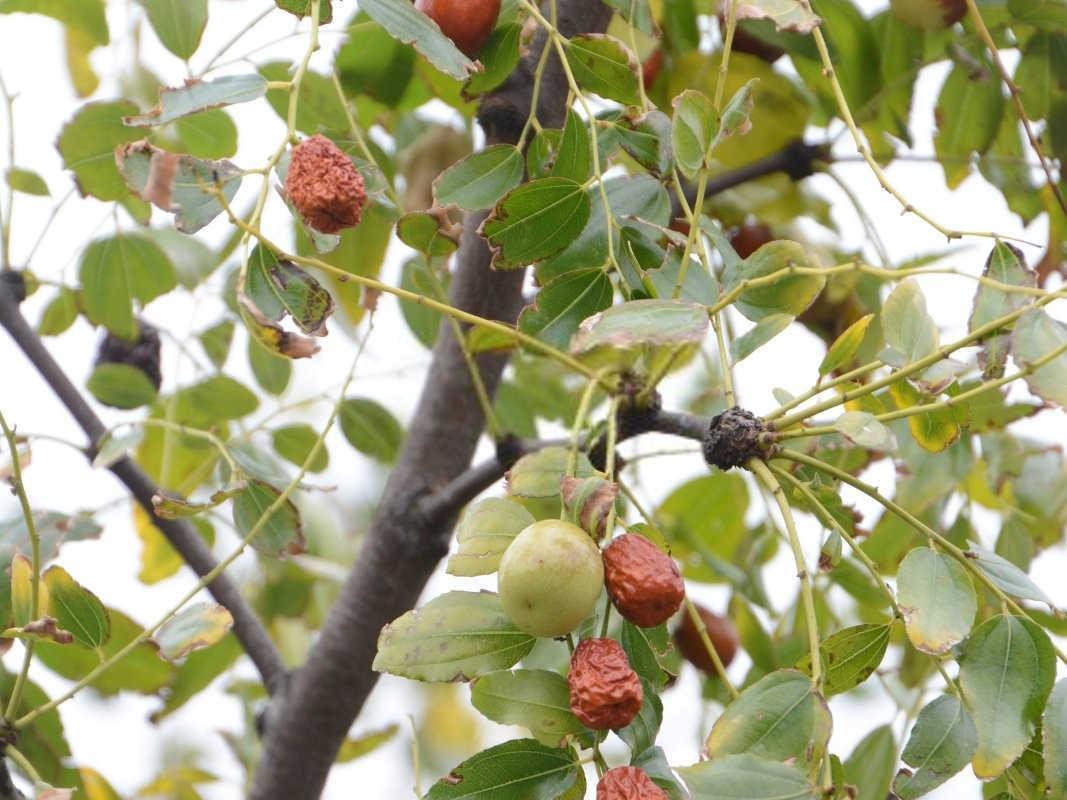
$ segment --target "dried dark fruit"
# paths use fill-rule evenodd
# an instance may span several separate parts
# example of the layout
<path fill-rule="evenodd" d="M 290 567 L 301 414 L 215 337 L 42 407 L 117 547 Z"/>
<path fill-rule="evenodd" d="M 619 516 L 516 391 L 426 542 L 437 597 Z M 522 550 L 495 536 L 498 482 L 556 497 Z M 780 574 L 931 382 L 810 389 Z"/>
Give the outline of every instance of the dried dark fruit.
<path fill-rule="evenodd" d="M 500 11 L 501 4 L 500 0 L 416 0 L 415 7 L 434 20 L 446 36 L 452 40 L 456 47 L 470 58 L 474 58 L 488 39 L 494 28 Z"/>
<path fill-rule="evenodd" d="M 771 230 L 765 223 L 748 222 L 729 230 L 728 239 L 741 259 L 747 258 L 764 245 L 774 240 L 774 236 Z"/>
<path fill-rule="evenodd" d="M 285 193 L 309 226 L 323 233 L 334 233 L 360 223 L 362 209 L 367 199 L 363 178 L 349 157 L 328 138 L 316 134 L 293 148 L 290 165 L 286 176 Z"/>
<path fill-rule="evenodd" d="M 570 632 L 593 611 L 603 584 L 603 565 L 599 549 L 588 534 L 576 525 L 560 520 L 542 520 L 523 529 L 507 547 L 498 567 L 498 590 L 505 613 L 520 630 L 535 636 L 550 637 L 562 636 Z"/>
<path fill-rule="evenodd" d="M 967 14 L 967 6 L 965 0 L 890 0 L 890 7 L 893 13 L 900 21 L 909 26 L 924 31 L 939 31 L 950 27 L 961 20 Z"/>
<path fill-rule="evenodd" d="M 630 724 L 642 707 L 643 691 L 639 678 L 630 666 L 625 651 L 616 640 L 605 638 L 591 638 L 580 641 L 572 657 L 568 679 L 571 710 L 582 724 L 594 730 L 620 729 Z"/>
<path fill-rule="evenodd" d="M 631 766 L 623 766 L 608 770 L 600 779 L 597 786 L 597 800 L 669 800 L 667 793 L 653 782 L 646 772 L 637 767 Z"/>
<path fill-rule="evenodd" d="M 668 620 L 681 605 L 685 592 L 684 582 L 675 562 L 647 538 L 633 534 L 625 534 L 616 538 L 605 550 L 603 556 L 606 589 L 615 607 L 624 618 L 640 627 L 653 627 Z"/>
<path fill-rule="evenodd" d="M 110 363 L 124 364 L 140 370 L 146 375 L 153 385 L 158 390 L 161 384 L 161 370 L 160 366 L 161 344 L 158 332 L 154 327 L 140 320 L 138 338 L 132 342 L 108 332 L 100 342 L 94 366 Z"/>
<path fill-rule="evenodd" d="M 738 634 L 731 621 L 727 618 L 719 615 L 702 606 L 696 605 L 697 611 L 707 631 L 710 640 L 724 667 L 729 665 L 735 657 L 738 647 Z M 688 661 L 699 669 L 710 674 L 715 674 L 714 663 L 690 615 L 686 612 L 674 634 L 674 641 L 681 655 Z"/>
<path fill-rule="evenodd" d="M 765 459 L 774 453 L 775 445 L 764 438 L 768 431 L 767 427 L 762 420 L 750 412 L 735 406 L 714 417 L 711 421 L 703 442 L 703 451 L 706 463 L 723 470 L 744 466 L 753 458 Z"/>

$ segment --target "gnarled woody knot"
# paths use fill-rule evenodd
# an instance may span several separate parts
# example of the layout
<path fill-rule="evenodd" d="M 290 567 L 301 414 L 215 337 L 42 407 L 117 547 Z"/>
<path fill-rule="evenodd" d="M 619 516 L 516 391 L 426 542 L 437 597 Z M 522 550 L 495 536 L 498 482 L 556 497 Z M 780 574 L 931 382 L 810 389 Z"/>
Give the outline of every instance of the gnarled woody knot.
<path fill-rule="evenodd" d="M 626 654 L 619 643 L 610 638 L 590 638 L 580 642 L 573 655 L 568 676 L 570 708 L 582 725 L 595 730 L 619 729 L 627 726 L 640 711 L 643 701 L 643 691 L 639 678 L 630 666 Z"/>
<path fill-rule="evenodd" d="M 633 534 L 624 534 L 613 541 L 604 551 L 603 556 L 606 589 L 614 605 L 623 617 L 639 627 L 647 628 L 662 624 L 676 612 L 684 597 L 685 589 L 682 577 L 674 561 L 647 538 Z"/>
<path fill-rule="evenodd" d="M 359 223 L 366 196 L 364 180 L 349 157 L 328 138 L 317 134 L 297 145 L 293 150 L 285 182 L 285 193 L 309 226 L 322 233 L 334 233 Z"/>
<path fill-rule="evenodd" d="M 608 770 L 600 779 L 597 786 L 597 800 L 669 800 L 667 793 L 653 782 L 646 772 L 637 767 L 631 766 L 624 766 Z"/>
<path fill-rule="evenodd" d="M 759 418 L 750 412 L 735 406 L 719 414 L 712 419 L 703 441 L 703 453 L 707 464 L 724 470 L 745 465 L 752 458 L 766 459 L 774 453 L 775 446 L 768 438 L 768 426 Z"/>

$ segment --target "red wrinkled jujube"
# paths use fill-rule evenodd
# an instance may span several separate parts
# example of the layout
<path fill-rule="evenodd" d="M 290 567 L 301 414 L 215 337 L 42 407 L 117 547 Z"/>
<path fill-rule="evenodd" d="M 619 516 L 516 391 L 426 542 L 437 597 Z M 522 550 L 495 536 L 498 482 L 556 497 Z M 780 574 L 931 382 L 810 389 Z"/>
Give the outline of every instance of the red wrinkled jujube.
<path fill-rule="evenodd" d="M 613 603 L 623 617 L 639 627 L 653 627 L 668 620 L 682 604 L 685 591 L 684 582 L 675 562 L 648 539 L 634 534 L 624 534 L 613 541 L 603 552 L 606 589 Z"/>
<path fill-rule="evenodd" d="M 365 181 L 349 157 L 328 138 L 317 134 L 294 147 L 285 183 L 285 193 L 309 226 L 320 232 L 331 234 L 360 223 L 362 208 L 366 201 Z"/>
<path fill-rule="evenodd" d="M 632 766 L 624 766 L 608 770 L 600 779 L 597 786 L 596 800 L 669 800 L 667 793 L 653 782 L 649 776 L 640 768 Z"/>
<path fill-rule="evenodd" d="M 624 650 L 616 640 L 605 638 L 589 638 L 581 641 L 573 653 L 568 677 L 570 708 L 582 724 L 594 730 L 618 729 L 627 726 L 640 711 L 643 701 L 643 690 L 638 676 L 630 666 Z"/>

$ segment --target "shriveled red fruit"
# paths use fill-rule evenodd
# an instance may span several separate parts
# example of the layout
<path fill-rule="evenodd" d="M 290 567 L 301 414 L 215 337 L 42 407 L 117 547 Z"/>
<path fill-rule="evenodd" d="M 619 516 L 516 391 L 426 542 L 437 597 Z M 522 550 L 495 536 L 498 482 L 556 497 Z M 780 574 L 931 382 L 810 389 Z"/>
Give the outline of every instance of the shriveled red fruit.
<path fill-rule="evenodd" d="M 636 625 L 646 628 L 658 625 L 670 618 L 681 605 L 685 592 L 684 582 L 675 562 L 646 537 L 633 534 L 625 534 L 616 538 L 603 552 L 606 589 L 615 607 L 624 618 Z"/>
<path fill-rule="evenodd" d="M 643 691 L 639 678 L 630 666 L 624 650 L 617 641 L 607 638 L 590 638 L 581 641 L 573 654 L 568 676 L 570 707 L 579 721 L 588 728 L 596 730 L 620 729 L 630 724 L 642 707 Z"/>
<path fill-rule="evenodd" d="M 773 231 L 764 223 L 746 223 L 730 230 L 727 237 L 737 253 L 742 259 L 747 258 L 762 246 L 774 240 Z"/>
<path fill-rule="evenodd" d="M 909 26 L 924 31 L 937 31 L 946 29 L 962 19 L 967 13 L 966 0 L 890 0 L 891 11 L 900 21 Z"/>
<path fill-rule="evenodd" d="M 316 134 L 293 148 L 285 183 L 285 193 L 309 226 L 322 233 L 334 233 L 359 224 L 362 208 L 367 200 L 363 178 L 349 157 L 328 138 Z"/>
<path fill-rule="evenodd" d="M 642 78 L 643 84 L 646 89 L 650 88 L 655 82 L 662 68 L 664 59 L 662 49 L 657 47 L 642 64 Z"/>
<path fill-rule="evenodd" d="M 735 657 L 738 646 L 738 635 L 734 626 L 730 620 L 711 611 L 703 606 L 697 605 L 697 611 L 707 630 L 710 640 L 724 667 L 729 665 Z M 688 661 L 699 669 L 712 675 L 715 671 L 714 664 L 690 615 L 686 612 L 674 634 L 674 641 L 681 655 Z"/>
<path fill-rule="evenodd" d="M 494 28 L 500 11 L 501 0 L 416 0 L 415 7 L 436 22 L 446 36 L 451 39 L 458 49 L 470 58 L 474 58 L 488 39 Z"/>
<path fill-rule="evenodd" d="M 731 49 L 735 52 L 744 52 L 758 57 L 769 63 L 775 62 L 786 53 L 784 49 L 764 41 L 748 30 L 750 24 L 749 20 L 738 20 L 735 29 Z M 718 18 L 721 34 L 725 41 L 727 26 L 725 15 L 720 11 Z"/>
<path fill-rule="evenodd" d="M 646 772 L 637 767 L 631 766 L 623 766 L 608 770 L 600 779 L 597 786 L 597 800 L 669 800 L 667 793 L 653 782 Z"/>

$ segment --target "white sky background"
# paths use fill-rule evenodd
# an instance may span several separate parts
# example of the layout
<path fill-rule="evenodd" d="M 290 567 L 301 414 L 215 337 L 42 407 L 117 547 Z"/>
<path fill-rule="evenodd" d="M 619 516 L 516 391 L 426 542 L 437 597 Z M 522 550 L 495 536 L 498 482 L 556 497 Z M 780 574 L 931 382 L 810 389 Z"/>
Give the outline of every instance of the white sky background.
<path fill-rule="evenodd" d="M 153 777 L 169 743 L 199 748 L 222 781 L 202 793 L 217 800 L 241 797 L 238 768 L 215 730 L 239 727 L 239 707 L 218 689 L 223 680 L 157 727 L 146 720 L 159 701 L 132 695 L 106 701 L 85 692 L 60 710 L 76 760 L 99 769 L 125 797 Z M 62 125 L 80 107 L 67 80 L 60 24 L 42 16 L 0 15 L 0 72 L 18 98 L 16 105 L 17 164 L 42 173 L 56 199 L 72 186 L 53 144 Z M 100 541 L 65 546 L 61 560 L 81 582 L 143 624 L 150 624 L 194 582 L 189 571 L 148 589 L 137 581 L 140 545 L 131 527 L 127 504 L 100 515 L 106 529 Z M 356 726 L 357 733 L 400 722 L 402 732 L 387 748 L 333 771 L 325 797 L 412 797 L 409 713 L 417 713 L 417 696 L 407 681 L 384 676 Z M 998 231 L 1044 242 L 1046 226 L 1041 220 L 1025 232 L 997 195 L 975 177 L 948 193 L 936 163 L 896 163 L 888 174 L 905 195 L 949 227 Z M 353 393 L 380 399 L 403 421 L 410 415 L 428 356 L 407 331 L 392 297 L 382 299 L 376 328 L 359 367 Z M 109 473 L 91 470 L 80 455 L 61 445 L 39 441 L 25 479 L 33 507 L 68 511 L 99 507 L 125 496 Z M 796 392 L 811 385 L 825 348 L 799 326 L 744 361 L 735 372 L 741 403 L 758 413 L 773 409 L 772 385 Z M 81 432 L 5 335 L 0 342 L 0 409 L 23 433 L 44 432 L 82 443 Z M 41 277 L 75 283 L 79 244 L 115 232 L 110 206 L 72 197 L 29 266 Z M 895 261 L 944 248 L 944 241 L 922 222 L 904 216 L 861 164 L 836 167 L 860 196 Z M 376 498 L 383 476 L 334 432 L 330 435 L 331 467 L 315 483 L 339 487 L 328 502 L 334 523 L 346 532 L 343 509 Z M 700 724 L 696 675 L 689 669 L 665 699 L 666 714 L 660 741 L 674 765 L 697 759 Z M 903 726 L 873 680 L 859 696 L 832 700 L 835 728 L 832 749 L 844 756 L 872 728 L 895 720 L 899 744 Z M 343 332 L 334 332 L 315 359 L 299 362 L 283 403 L 338 388 L 356 348 Z M 150 304 L 145 318 L 180 337 L 217 321 L 223 307 L 208 289 L 190 300 L 181 291 Z M 261 164 L 284 135 L 284 126 L 263 101 L 232 109 L 240 131 L 239 166 Z M 955 277 L 930 277 L 922 281 L 931 310 L 948 341 L 964 330 L 975 282 Z M 92 62 L 105 81 L 97 97 L 114 98 L 119 69 L 130 60 L 130 21 L 135 3 L 109 3 L 112 45 L 95 53 Z M 264 0 L 212 2 L 211 18 L 193 68 L 203 64 L 244 22 L 270 4 Z M 88 376 L 98 336 L 82 319 L 70 332 L 48 340 L 48 347 L 80 387 Z M 659 500 L 674 485 L 706 471 L 698 456 L 661 459 L 643 471 L 646 496 Z M 20 195 L 17 199 L 13 255 L 21 267 L 51 208 L 51 201 Z M 923 74 L 914 117 L 915 154 L 932 154 L 932 99 L 946 72 L 935 68 Z M 831 201 L 847 247 L 864 243 L 862 225 L 838 188 L 824 176 L 809 181 Z M 1062 544 L 1038 558 L 1032 575 L 1062 608 L 1067 605 Z M 187 75 L 183 64 L 161 48 L 147 25 L 142 36 L 145 60 L 167 84 L 176 85 Z M 295 30 L 291 16 L 276 12 L 231 53 L 237 56 Z M 164 339 L 165 390 L 192 381 L 197 371 L 171 340 Z M 1065 415 L 1048 411 L 1018 426 L 1030 435 L 1061 443 L 1067 439 Z M 767 584 L 779 606 L 795 592 L 795 568 L 786 557 L 773 562 Z M 974 274 L 980 272 L 988 242 L 958 244 L 946 264 Z M 978 797 L 976 782 L 967 770 L 931 797 Z M 256 61 L 299 57 L 305 40 L 295 37 L 256 55 Z M 274 196 L 263 227 L 274 235 L 289 228 L 288 213 Z M 239 333 L 226 369 L 252 385 Z M 721 611 L 726 601 L 726 590 L 693 586 L 692 595 Z M 473 584 L 437 573 L 424 597 Z M 812 519 L 800 519 L 809 558 L 817 554 L 820 532 Z M 516 729 L 486 725 L 484 745 L 523 734 Z M 28 317 L 35 322 L 51 292 L 44 289 L 23 306 Z M 396 284 L 402 248 L 393 245 L 383 278 Z M 34 675 L 52 694 L 69 685 L 42 669 Z M 324 67 L 340 36 L 325 32 L 324 51 L 312 64 Z M 670 380 L 665 391 L 668 405 L 686 390 L 685 377 Z M 892 480 L 891 466 L 882 463 L 866 477 L 883 485 Z M 234 566 L 235 580 L 255 576 L 250 558 Z M 624 446 L 624 453 L 668 443 L 651 438 Z M 227 232 L 219 219 L 202 234 L 215 242 Z M 327 31 L 338 30 L 354 9 L 347 2 Z M 18 512 L 7 494 L 0 498 L 0 519 Z M 321 403 L 306 419 L 314 424 L 324 420 L 329 406 Z M 14 670 L 22 652 L 17 644 L 4 660 Z M 748 665 L 740 657 L 730 672 L 739 679 Z M 220 531 L 219 550 L 225 552 L 235 541 Z M 99 409 L 109 425 L 125 416 Z M 170 216 L 155 212 L 155 224 L 168 225 Z M 7 140 L 7 119 L 1 118 L 0 143 Z M 852 152 L 847 137 L 840 137 L 839 151 Z M 858 506 L 874 515 L 872 505 L 858 498 Z M 1037 248 L 1028 249 L 1031 264 L 1041 255 Z M 622 748 L 607 751 L 620 764 Z M 248 65 L 235 65 L 227 71 L 246 72 Z M 1062 303 L 1051 312 L 1064 318 Z M 251 178 L 242 192 L 254 192 Z"/>

